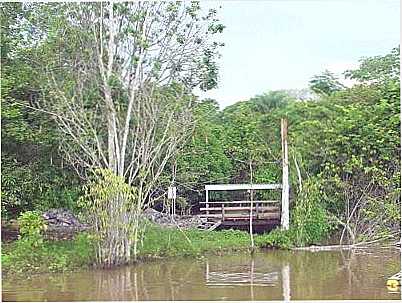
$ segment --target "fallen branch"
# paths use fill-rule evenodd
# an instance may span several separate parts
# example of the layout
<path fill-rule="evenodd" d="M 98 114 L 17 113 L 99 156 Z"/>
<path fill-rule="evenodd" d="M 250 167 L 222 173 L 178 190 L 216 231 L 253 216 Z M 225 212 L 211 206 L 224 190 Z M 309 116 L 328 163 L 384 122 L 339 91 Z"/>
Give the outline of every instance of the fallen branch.
<path fill-rule="evenodd" d="M 299 192 L 303 191 L 302 190 L 302 181 L 301 172 L 299 166 L 297 162 L 297 160 L 294 154 L 293 153 L 293 158 L 295 165 L 297 173 L 299 186 Z"/>
<path fill-rule="evenodd" d="M 395 235 L 393 234 L 391 235 L 385 236 L 381 238 L 375 240 L 363 242 L 356 243 L 355 246 L 365 245 L 372 244 L 387 240 L 395 237 Z M 394 244 L 389 244 L 392 245 Z"/>
<path fill-rule="evenodd" d="M 321 246 L 317 246 L 301 247 L 295 247 L 290 250 L 316 251 L 321 251 L 334 250 L 338 250 L 351 249 L 356 248 L 355 245 L 351 244 L 352 245 L 337 245 Z"/>
<path fill-rule="evenodd" d="M 173 221 L 179 230 L 184 236 L 190 245 L 191 246 L 193 246 L 191 241 L 186 234 L 181 228 L 178 223 L 174 220 Z"/>
<path fill-rule="evenodd" d="M 389 235 L 389 236 L 370 241 L 365 241 L 353 244 L 345 245 L 340 244 L 340 245 L 317 246 L 314 245 L 306 247 L 298 247 L 292 248 L 292 250 L 296 250 L 315 251 L 338 250 L 351 249 L 363 249 L 370 248 L 369 244 L 370 245 L 393 238 L 396 236 L 394 235 Z M 389 246 L 384 247 L 382 248 L 390 247 L 398 245 L 399 241 L 395 243 L 390 243 Z"/>

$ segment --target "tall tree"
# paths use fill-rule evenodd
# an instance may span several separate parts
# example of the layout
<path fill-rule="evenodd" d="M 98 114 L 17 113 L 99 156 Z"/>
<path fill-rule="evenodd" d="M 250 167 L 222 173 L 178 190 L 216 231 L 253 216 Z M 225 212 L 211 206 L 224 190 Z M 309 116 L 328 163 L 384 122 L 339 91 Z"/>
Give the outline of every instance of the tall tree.
<path fill-rule="evenodd" d="M 399 46 L 392 49 L 391 52 L 383 56 L 380 55 L 378 56 L 362 58 L 360 61 L 360 65 L 358 69 L 345 71 L 345 76 L 351 79 L 357 80 L 359 82 L 372 83 L 376 83 L 394 81 L 392 82 L 399 81 L 400 77 L 400 46 Z"/>
<path fill-rule="evenodd" d="M 309 85 L 311 90 L 316 93 L 320 95 L 330 95 L 335 92 L 339 91 L 345 88 L 345 87 L 338 79 L 334 74 L 327 70 L 325 70 L 322 74 L 318 75 L 316 75 L 310 80 Z"/>
<path fill-rule="evenodd" d="M 125 178 L 128 184 L 136 186 L 137 204 L 130 212 L 125 211 L 123 198 L 118 196 L 109 201 L 111 212 L 115 214 L 116 226 L 109 226 L 102 240 L 104 244 L 100 249 L 108 250 L 115 245 L 126 247 L 121 252 L 125 255 L 106 260 L 107 265 L 130 261 L 130 248 L 133 243 L 136 251 L 139 215 L 144 205 L 151 203 L 152 194 L 166 164 L 184 141 L 192 127 L 191 113 L 193 98 L 190 93 L 193 88 L 209 89 L 216 85 L 217 68 L 215 62 L 219 45 L 212 37 L 223 30 L 223 26 L 217 22 L 215 9 L 203 14 L 198 3 L 170 2 L 146 2 L 102 3 L 42 5 L 37 17 L 45 15 L 50 19 L 45 29 L 38 27 L 47 35 L 48 43 L 43 51 L 58 54 L 58 59 L 47 65 L 48 83 L 53 92 L 48 96 L 46 106 L 52 112 L 60 129 L 65 135 L 62 147 L 70 161 L 81 174 L 92 168 L 107 168 L 118 176 Z M 117 226 L 132 220 L 136 222 L 131 230 L 121 233 Z M 58 9 L 53 18 L 48 15 Z M 98 215 L 93 220 L 101 220 Z M 133 231 L 134 237 L 129 236 Z"/>
<path fill-rule="evenodd" d="M 247 102 L 252 104 L 253 109 L 260 113 L 265 114 L 271 112 L 276 109 L 285 107 L 289 102 L 295 101 L 295 98 L 291 97 L 288 92 L 281 90 L 276 91 L 270 91 L 261 95 L 258 95 L 248 100 Z"/>

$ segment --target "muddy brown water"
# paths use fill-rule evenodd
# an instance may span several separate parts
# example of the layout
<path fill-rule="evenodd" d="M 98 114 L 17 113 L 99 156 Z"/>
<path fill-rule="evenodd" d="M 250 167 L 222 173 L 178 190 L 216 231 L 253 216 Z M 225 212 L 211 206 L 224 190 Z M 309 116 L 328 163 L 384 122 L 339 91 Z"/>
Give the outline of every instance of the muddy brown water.
<path fill-rule="evenodd" d="M 283 251 L 275 250 L 260 252 L 252 256 L 246 253 L 198 258 L 179 258 L 159 260 L 110 270 L 91 270 L 60 274 L 44 274 L 15 279 L 3 277 L 3 301 L 59 301 L 152 300 L 297 300 L 332 299 L 340 300 L 355 299 L 393 299 L 398 300 L 402 297 L 399 291 L 389 291 L 386 287 L 386 278 L 400 270 L 400 251 L 395 249 L 374 249 L 376 250 L 310 252 L 304 251 Z"/>

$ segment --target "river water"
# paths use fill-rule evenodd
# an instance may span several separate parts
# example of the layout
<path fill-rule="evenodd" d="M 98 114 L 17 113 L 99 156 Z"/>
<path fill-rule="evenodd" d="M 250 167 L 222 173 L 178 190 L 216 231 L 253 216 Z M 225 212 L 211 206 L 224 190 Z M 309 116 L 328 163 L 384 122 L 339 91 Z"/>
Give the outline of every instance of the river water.
<path fill-rule="evenodd" d="M 257 253 L 253 256 L 245 253 L 197 258 L 179 258 L 159 260 L 110 270 L 91 270 L 61 274 L 42 274 L 15 280 L 3 279 L 3 301 L 74 301 L 137 300 L 292 300 L 334 299 L 338 300 L 357 299 L 401 299 L 400 291 L 389 291 L 386 286 L 387 278 L 400 270 L 400 251 L 395 249 L 375 249 L 377 250 L 341 251 L 323 251 L 319 252 L 271 250 Z"/>

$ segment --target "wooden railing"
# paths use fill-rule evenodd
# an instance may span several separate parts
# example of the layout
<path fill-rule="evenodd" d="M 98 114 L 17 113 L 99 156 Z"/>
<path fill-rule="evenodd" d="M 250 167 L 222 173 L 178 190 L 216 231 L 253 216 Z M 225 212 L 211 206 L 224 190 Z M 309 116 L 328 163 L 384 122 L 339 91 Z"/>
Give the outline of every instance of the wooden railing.
<path fill-rule="evenodd" d="M 200 212 L 206 212 L 200 216 L 213 219 L 228 220 L 245 220 L 250 218 L 250 211 L 252 214 L 253 219 L 280 219 L 280 212 L 279 201 L 275 200 L 258 200 L 252 202 L 254 207 L 251 207 L 251 201 L 216 201 L 200 202 L 201 204 L 205 204 L 205 207 L 200 207 Z"/>

